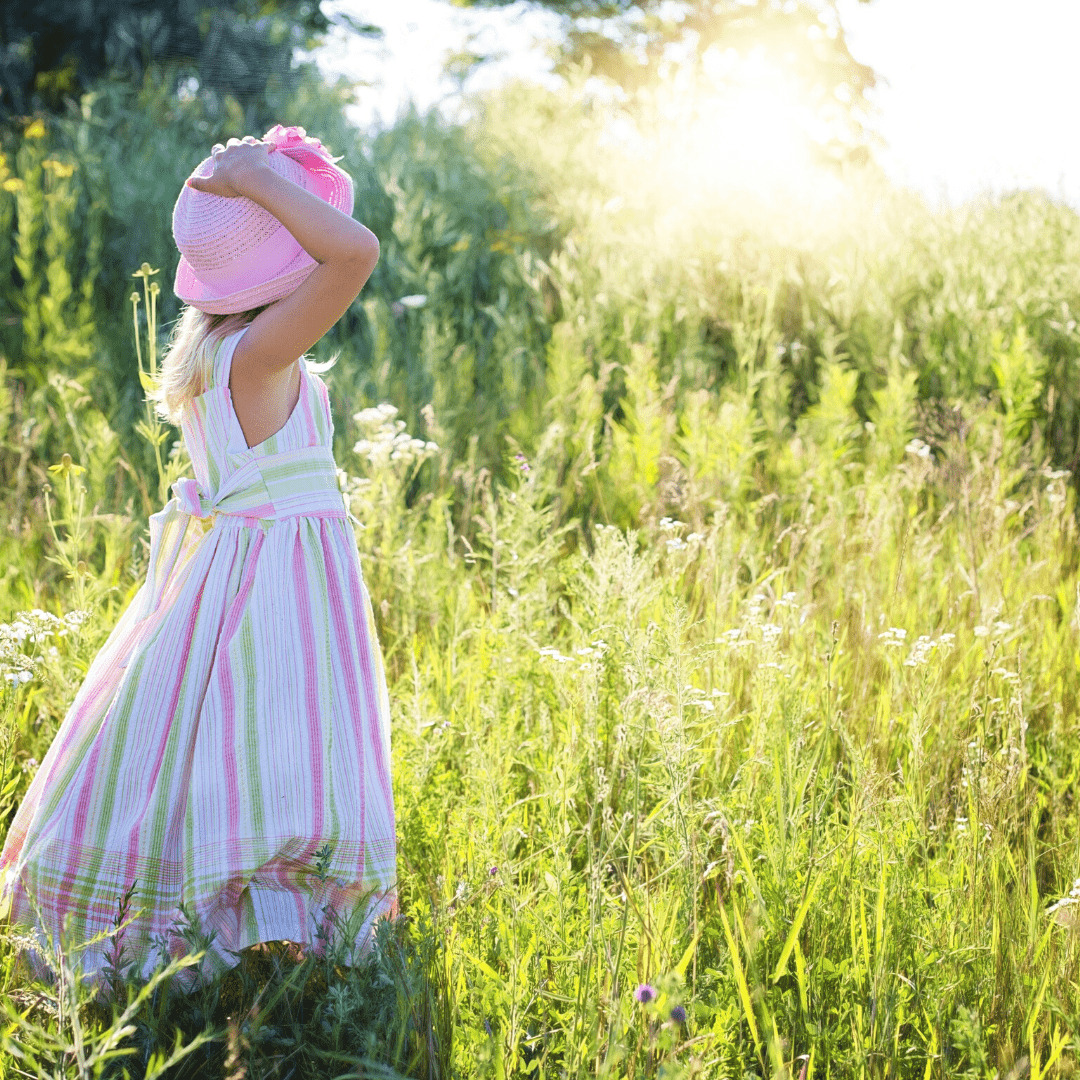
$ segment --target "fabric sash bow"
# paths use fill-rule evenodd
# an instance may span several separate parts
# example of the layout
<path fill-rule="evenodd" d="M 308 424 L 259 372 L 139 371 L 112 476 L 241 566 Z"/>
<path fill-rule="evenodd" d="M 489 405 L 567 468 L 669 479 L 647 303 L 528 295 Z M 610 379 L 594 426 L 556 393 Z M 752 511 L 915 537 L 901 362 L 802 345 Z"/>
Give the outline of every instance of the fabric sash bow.
<path fill-rule="evenodd" d="M 142 617 L 147 617 L 159 607 L 164 592 L 176 578 L 176 572 L 194 556 L 202 535 L 212 527 L 217 516 L 223 514 L 250 518 L 253 524 L 263 516 L 273 515 L 273 504 L 265 498 L 266 492 L 262 489 L 263 498 L 237 498 L 242 493 L 232 490 L 232 485 L 219 491 L 212 501 L 200 489 L 196 478 L 184 477 L 174 482 L 172 489 L 174 497 L 159 511 L 149 517 L 150 549 L 144 593 Z M 192 530 L 187 527 L 192 518 L 200 522 L 201 530 Z M 241 503 L 231 509 L 228 503 Z"/>
<path fill-rule="evenodd" d="M 183 477 L 172 484 L 172 490 L 177 500 L 178 506 L 181 511 L 199 519 L 210 520 L 218 513 L 216 503 L 212 503 L 200 490 L 196 479 L 189 477 Z"/>

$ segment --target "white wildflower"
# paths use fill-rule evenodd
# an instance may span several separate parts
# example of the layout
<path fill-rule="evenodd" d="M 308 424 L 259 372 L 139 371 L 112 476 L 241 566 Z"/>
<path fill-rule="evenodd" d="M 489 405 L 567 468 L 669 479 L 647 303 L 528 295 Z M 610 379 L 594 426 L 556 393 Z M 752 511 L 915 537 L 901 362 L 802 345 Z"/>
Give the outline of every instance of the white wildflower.
<path fill-rule="evenodd" d="M 354 444 L 353 451 L 377 468 L 387 467 L 390 462 L 401 462 L 406 465 L 427 459 L 438 451 L 438 445 L 432 441 L 413 437 L 405 429 L 405 421 L 396 418 L 398 408 L 388 403 L 383 403 L 376 407 L 362 410 L 353 415 L 362 431 L 362 437 Z"/>
<path fill-rule="evenodd" d="M 548 646 L 549 647 L 542 647 L 537 651 L 541 657 L 545 657 L 553 659 L 560 663 L 570 662 L 572 658 L 564 655 L 556 648 Z"/>
<path fill-rule="evenodd" d="M 382 403 L 374 407 L 366 408 L 353 414 L 353 419 L 362 427 L 379 427 L 396 416 L 398 412 L 397 407 L 389 403 Z"/>
<path fill-rule="evenodd" d="M 922 635 L 913 646 L 911 655 L 905 663 L 911 666 L 917 666 L 926 661 L 934 650 L 943 648 L 952 649 L 955 635 L 949 632 L 941 633 L 935 640 L 928 635 Z"/>
<path fill-rule="evenodd" d="M 1068 895 L 1058 900 L 1046 909 L 1046 913 L 1050 913 L 1060 908 L 1075 905 L 1080 903 L 1080 878 L 1075 879 Z"/>

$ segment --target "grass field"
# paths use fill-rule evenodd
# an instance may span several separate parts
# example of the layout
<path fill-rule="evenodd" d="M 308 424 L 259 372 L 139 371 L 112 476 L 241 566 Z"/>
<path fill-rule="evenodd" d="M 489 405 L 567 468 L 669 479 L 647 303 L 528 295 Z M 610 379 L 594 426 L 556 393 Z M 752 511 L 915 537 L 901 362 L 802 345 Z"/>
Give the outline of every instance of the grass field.
<path fill-rule="evenodd" d="M 1075 737 L 1078 598 L 1074 496 L 1060 472 L 1028 470 L 1002 456 L 1002 415 L 985 408 L 936 446 L 912 439 L 892 461 L 864 427 L 838 455 L 835 422 L 789 445 L 790 461 L 765 462 L 781 480 L 757 503 L 688 504 L 684 520 L 666 517 L 636 529 L 554 527 L 544 457 L 518 461 L 520 481 L 494 494 L 479 474 L 467 478 L 479 541 L 462 545 L 439 497 L 406 507 L 400 492 L 416 462 L 378 452 L 395 433 L 391 410 L 366 415 L 369 448 L 347 483 L 369 586 L 378 604 L 390 684 L 404 926 L 383 944 L 381 975 L 284 964 L 252 1012 L 256 984 L 234 988 L 230 1013 L 213 987 L 194 1004 L 168 1005 L 167 978 L 111 1029 L 153 1061 L 210 1021 L 234 1037 L 192 1049 L 185 1075 L 205 1075 L 230 1044 L 256 1075 L 353 1075 L 334 1054 L 364 1051 L 412 1075 L 671 1076 L 1067 1076 L 1077 1050 L 1078 844 L 1074 797 L 1080 748 Z M 43 615 L 4 631 L 8 650 L 39 655 L 32 678 L 4 692 L 8 805 L 48 743 L 79 675 L 116 616 L 95 582 L 87 600 L 94 614 L 59 638 Z M 75 1003 L 18 987 L 7 973 L 9 1073 L 33 1044 L 50 1075 L 80 1075 L 77 1058 L 61 1066 L 60 1043 L 75 1040 Z M 87 1026 L 83 1055 L 108 1041 Z"/>
<path fill-rule="evenodd" d="M 568 229 L 564 244 L 538 273 L 556 288 L 536 409 L 513 416 L 499 475 L 470 452 L 464 411 L 452 422 L 437 394 L 420 433 L 375 401 L 351 415 L 337 451 L 387 663 L 403 920 L 384 928 L 367 968 L 268 952 L 186 999 L 166 968 L 145 985 L 118 979 L 115 1008 L 96 1006 L 70 976 L 73 942 L 55 985 L 31 984 L 16 970 L 11 939 L 0 950 L 6 1018 L 0 1076 L 281 1077 L 984 1078 L 1073 1077 L 1080 1061 L 1080 831 L 1077 812 L 1080 583 L 1071 452 L 1073 340 L 1075 217 L 1036 199 L 939 219 L 912 211 L 904 232 L 871 207 L 865 234 L 779 240 L 727 218 L 660 234 L 647 191 L 618 191 L 585 171 L 549 197 Z M 1 580 L 0 814 L 8 821 L 94 656 L 142 578 L 146 519 L 136 498 L 103 512 L 101 494 L 118 458 L 92 431 L 65 462 L 28 460 L 52 486 L 45 497 L 26 480 L 6 493 L 5 573 Z M 429 299 L 417 339 L 436 349 L 439 307 Z M 546 130 L 546 169 L 560 171 L 557 115 Z M 378 296 L 366 302 L 376 331 L 393 317 Z M 124 481 L 145 494 L 159 478 Z"/>

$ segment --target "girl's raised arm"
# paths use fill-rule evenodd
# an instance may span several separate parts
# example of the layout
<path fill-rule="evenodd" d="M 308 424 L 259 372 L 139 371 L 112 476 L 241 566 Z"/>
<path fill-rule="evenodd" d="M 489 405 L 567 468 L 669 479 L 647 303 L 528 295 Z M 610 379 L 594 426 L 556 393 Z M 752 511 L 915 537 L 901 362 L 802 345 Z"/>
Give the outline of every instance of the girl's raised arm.
<path fill-rule="evenodd" d="M 248 135 L 244 140 L 230 139 L 228 147 L 214 153 L 215 171 L 209 178 L 190 178 L 189 183 L 198 190 L 231 197 L 245 195 L 276 217 L 318 264 L 295 290 L 257 315 L 239 343 L 232 362 L 234 368 L 259 369 L 269 375 L 286 368 L 320 339 L 349 307 L 370 276 L 379 258 L 379 240 L 362 224 L 315 195 L 275 172 L 269 165 L 267 144 Z"/>

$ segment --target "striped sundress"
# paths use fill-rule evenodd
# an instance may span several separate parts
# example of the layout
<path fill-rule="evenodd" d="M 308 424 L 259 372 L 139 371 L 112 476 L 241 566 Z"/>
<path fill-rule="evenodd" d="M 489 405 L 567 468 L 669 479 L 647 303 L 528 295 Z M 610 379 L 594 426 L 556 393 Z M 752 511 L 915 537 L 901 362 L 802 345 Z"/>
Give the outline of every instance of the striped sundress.
<path fill-rule="evenodd" d="M 326 385 L 300 358 L 301 392 L 293 413 L 277 434 L 248 448 L 227 388 L 232 355 L 245 328 L 223 339 L 215 357 L 212 385 L 186 408 L 181 427 L 196 477 L 178 480 L 167 505 L 151 517 L 148 575 L 95 658 L 17 812 L 0 856 L 0 914 L 44 942 L 43 928 L 56 939 L 67 917 L 69 941 L 79 945 L 112 928 L 120 899 L 134 885 L 130 914 L 141 911 L 121 936 L 122 959 L 146 978 L 159 960 L 189 954 L 192 925 L 213 938 L 200 968 L 183 969 L 179 982 L 188 988 L 233 966 L 241 949 L 266 939 L 302 942 L 319 954 L 333 922 L 352 919 L 347 945 L 366 952 L 377 916 L 397 914 L 395 823 L 390 770 L 389 702 L 376 627 L 332 451 L 333 426 Z M 117 944 L 108 938 L 78 952 L 85 978 L 98 981 Z M 39 976 L 48 973 L 32 949 L 26 956 Z"/>

